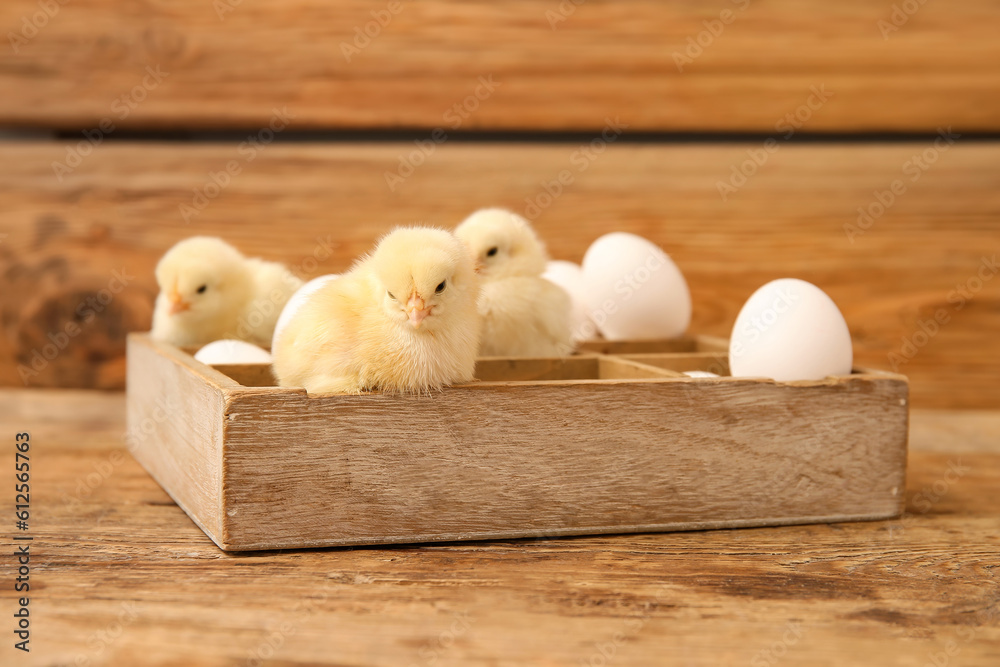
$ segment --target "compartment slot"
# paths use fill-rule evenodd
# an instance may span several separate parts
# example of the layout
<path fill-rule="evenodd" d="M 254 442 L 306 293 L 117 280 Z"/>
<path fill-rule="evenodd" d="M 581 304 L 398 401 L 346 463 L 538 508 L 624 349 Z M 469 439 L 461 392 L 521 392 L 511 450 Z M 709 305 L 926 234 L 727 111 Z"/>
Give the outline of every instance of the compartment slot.
<path fill-rule="evenodd" d="M 730 372 L 728 360 L 728 353 L 716 352 L 693 352 L 691 353 L 665 354 L 643 354 L 625 355 L 620 358 L 647 365 L 682 373 L 689 371 L 707 371 L 722 376 L 729 376 Z"/>
<path fill-rule="evenodd" d="M 696 338 L 696 352 L 714 352 L 728 354 L 729 350 L 729 343 L 728 339 L 713 336 L 699 335 Z"/>
<path fill-rule="evenodd" d="M 210 366 L 245 387 L 277 387 L 277 381 L 273 374 L 272 366 L 268 364 L 221 364 Z"/>
<path fill-rule="evenodd" d="M 598 379 L 600 374 L 599 359 L 593 356 L 577 356 L 575 357 L 527 358 L 487 357 L 478 359 L 476 367 L 476 379 L 485 382 L 525 381 L 556 381 Z"/>
<path fill-rule="evenodd" d="M 633 359 L 605 356 L 577 356 L 553 358 L 482 358 L 477 361 L 476 380 L 483 382 L 529 382 L 552 381 L 667 378 L 682 376 L 673 369 L 654 363 L 644 363 L 641 358 Z M 245 387 L 277 387 L 277 381 L 273 374 L 272 366 L 267 364 L 218 364 L 210 367 Z"/>
<path fill-rule="evenodd" d="M 582 342 L 578 347 L 579 351 L 608 355 L 642 354 L 647 353 L 670 353 L 693 352 L 697 350 L 698 343 L 696 339 L 688 337 L 666 340 L 630 341 L 615 341 L 595 340 Z"/>
<path fill-rule="evenodd" d="M 599 379 L 658 379 L 684 376 L 680 373 L 620 357 L 604 356 L 599 358 Z"/>

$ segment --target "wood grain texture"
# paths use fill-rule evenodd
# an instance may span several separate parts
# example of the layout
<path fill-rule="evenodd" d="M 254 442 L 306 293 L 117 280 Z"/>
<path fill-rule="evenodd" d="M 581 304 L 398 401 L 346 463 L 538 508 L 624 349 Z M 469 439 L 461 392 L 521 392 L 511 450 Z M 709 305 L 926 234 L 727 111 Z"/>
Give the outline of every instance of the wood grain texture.
<path fill-rule="evenodd" d="M 177 349 L 148 340 L 142 345 L 128 345 L 128 406 L 126 444 L 131 454 L 145 467 L 180 506 L 207 532 L 221 534 L 223 521 L 219 502 L 223 481 L 224 387 L 236 385 L 231 379 L 197 362 Z"/>
<path fill-rule="evenodd" d="M 211 367 L 241 385 L 251 387 L 258 387 L 277 386 L 277 380 L 274 375 L 273 368 L 270 364 L 215 364 Z"/>
<path fill-rule="evenodd" d="M 428 396 L 368 395 L 307 395 L 304 389 L 213 384 L 214 371 L 175 349 L 138 334 L 129 337 L 129 424 L 153 420 L 149 391 L 134 389 L 133 380 L 160 388 L 155 395 L 176 405 L 163 421 L 168 427 L 150 431 L 134 455 L 222 549 L 235 551 L 311 547 L 702 529 L 890 518 L 902 512 L 907 446 L 908 388 L 904 377 L 888 374 L 856 375 L 793 383 L 737 378 L 698 380 L 630 360 L 601 356 L 551 364 L 560 377 L 567 366 L 578 366 L 577 376 L 555 381 L 542 374 L 534 380 L 494 380 L 454 386 Z"/>
<path fill-rule="evenodd" d="M 718 375 L 726 375 L 730 374 L 728 353 L 710 352 L 691 352 L 693 353 L 642 354 L 626 355 L 624 358 L 644 364 L 681 372 L 696 371 L 705 371 L 714 373 Z"/>
<path fill-rule="evenodd" d="M 699 386 L 682 381 L 673 384 L 627 383 L 454 388 L 430 399 L 269 397 L 261 394 L 235 397 L 227 430 L 226 473 L 228 517 L 219 541 L 230 550 L 677 530 L 885 518 L 899 513 L 905 465 L 906 420 L 897 385 L 876 383 L 864 392 L 837 385 L 804 391 L 768 385 L 750 389 L 735 382 Z M 282 502 L 280 517 L 274 516 L 274 502 Z M 608 417 L 628 414 L 627 422 Z"/>
<path fill-rule="evenodd" d="M 757 286 L 788 275 L 809 280 L 828 292 L 843 310 L 853 336 L 858 366 L 889 368 L 891 355 L 904 355 L 897 367 L 911 378 L 915 406 L 995 406 L 1000 372 L 1000 280 L 987 269 L 1000 244 L 1000 148 L 994 143 L 959 142 L 913 183 L 902 171 L 907 162 L 931 147 L 923 144 L 784 146 L 736 193 L 723 202 L 715 185 L 759 145 L 612 145 L 580 173 L 571 161 L 581 149 L 575 145 L 522 145 L 444 144 L 394 192 L 387 187 L 384 174 L 397 168 L 411 146 L 358 144 L 334 146 L 270 145 L 186 224 L 180 212 L 239 151 L 234 145 L 170 146 L 146 144 L 102 145 L 61 183 L 53 176 L 52 161 L 65 159 L 66 145 L 0 144 L 0 271 L 5 289 L 0 290 L 0 384 L 24 386 L 18 366 L 31 370 L 23 380 L 32 386 L 122 387 L 126 331 L 148 329 L 156 289 L 152 271 L 158 256 L 177 240 L 193 234 L 221 234 L 247 253 L 286 262 L 304 278 L 342 271 L 394 224 L 419 222 L 451 227 L 480 205 L 502 205 L 530 215 L 555 258 L 579 261 L 592 240 L 609 231 L 624 230 L 643 235 L 666 248 L 688 278 L 695 304 L 691 331 L 728 337 L 740 307 Z M 906 181 L 907 191 L 852 242 L 844 231 L 897 179 Z M 81 329 L 53 359 L 37 358 L 72 320 Z M 544 210 L 533 211 L 563 170 L 574 179 Z M 929 338 L 924 331 L 939 310 L 949 319 Z M 132 279 L 116 294 L 105 293 L 122 270 Z M 88 300 L 114 296 L 108 305 L 89 307 Z"/>
<path fill-rule="evenodd" d="M 86 663 L 94 667 L 123 665 L 229 667 L 260 659 L 267 665 L 446 666 L 573 666 L 600 662 L 602 648 L 616 656 L 607 664 L 660 667 L 666 658 L 685 665 L 818 665 L 872 664 L 903 667 L 928 664 L 954 642 L 950 665 L 992 665 L 1000 654 L 1000 497 L 994 492 L 1000 473 L 1000 412 L 914 412 L 906 516 L 894 521 L 681 533 L 462 543 L 384 548 L 333 549 L 229 555 L 220 552 L 128 454 L 120 440 L 125 427 L 123 395 L 117 393 L 4 390 L 0 392 L 0 431 L 9 435 L 29 428 L 40 463 L 32 482 L 37 521 L 32 530 L 32 652 L 16 661 L 28 667 Z M 13 512 L 13 494 L 0 494 L 0 513 Z M 12 559 L 0 560 L 0 576 L 10 582 Z M 15 593 L 6 585 L 0 597 L 9 610 Z M 122 619 L 123 603 L 134 605 L 135 616 Z M 105 646 L 95 639 L 102 631 L 116 637 Z"/>
<path fill-rule="evenodd" d="M 643 0 L 561 3 L 551 0 L 403 2 L 392 16 L 385 1 L 346 0 L 334 8 L 319 0 L 198 3 L 194 0 L 126 6 L 110 0 L 74 0 L 63 5 L 29 41 L 0 49 L 0 123 L 71 128 L 97 127 L 103 118 L 119 127 L 263 127 L 277 108 L 287 108 L 298 128 L 406 127 L 460 129 L 603 129 L 608 116 L 642 130 L 748 130 L 772 132 L 800 108 L 805 127 L 814 131 L 873 130 L 1000 129 L 1000 48 L 994 30 L 1000 10 L 993 0 L 914 4 L 915 12 L 905 13 L 894 0 L 848 0 L 837 2 L 713 0 L 706 2 Z M 0 4 L 0 24 L 16 35 L 39 9 L 34 0 L 16 0 Z M 822 87 L 830 98 L 813 111 L 806 107 L 813 87 Z M 149 79 L 145 68 L 161 71 L 161 83 Z M 344 45 L 364 47 L 345 57 Z M 372 13 L 381 14 L 385 27 L 378 27 Z M 367 28 L 373 39 L 356 35 Z"/>
<path fill-rule="evenodd" d="M 548 358 L 514 358 L 490 357 L 477 360 L 475 376 L 477 380 L 488 382 L 517 381 L 533 381 L 537 380 L 550 381 L 596 378 L 601 374 L 597 357 L 576 357 Z"/>

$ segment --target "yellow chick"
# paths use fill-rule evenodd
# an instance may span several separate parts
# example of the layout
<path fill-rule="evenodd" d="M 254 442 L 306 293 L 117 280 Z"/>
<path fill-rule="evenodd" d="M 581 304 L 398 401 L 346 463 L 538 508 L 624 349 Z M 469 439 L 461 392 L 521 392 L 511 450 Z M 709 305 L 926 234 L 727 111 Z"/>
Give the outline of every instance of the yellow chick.
<path fill-rule="evenodd" d="M 381 240 L 372 254 L 362 259 L 347 273 L 319 288 L 299 307 L 274 343 L 274 370 L 281 386 L 303 387 L 310 393 L 359 393 L 376 390 L 394 393 L 421 393 L 453 383 L 473 380 L 481 323 L 476 307 L 480 287 L 471 258 L 459 240 L 445 230 L 417 227 L 396 229 Z"/>
<path fill-rule="evenodd" d="M 243 256 L 240 252 L 219 238 L 197 236 L 180 241 L 164 254 L 154 271 L 160 290 L 155 305 L 151 335 L 153 339 L 181 346 L 200 346 L 220 339 L 237 339 L 269 347 L 275 325 L 284 305 L 303 283 L 281 264 Z"/>
<path fill-rule="evenodd" d="M 572 353 L 574 346 L 571 333 L 572 302 L 565 290 L 541 277 L 548 260 L 544 246 L 527 220 L 508 210 L 493 208 L 478 211 L 470 216 L 454 232 L 470 249 L 482 280 L 482 293 L 478 307 L 485 321 L 480 352 L 480 356 L 564 356 Z"/>

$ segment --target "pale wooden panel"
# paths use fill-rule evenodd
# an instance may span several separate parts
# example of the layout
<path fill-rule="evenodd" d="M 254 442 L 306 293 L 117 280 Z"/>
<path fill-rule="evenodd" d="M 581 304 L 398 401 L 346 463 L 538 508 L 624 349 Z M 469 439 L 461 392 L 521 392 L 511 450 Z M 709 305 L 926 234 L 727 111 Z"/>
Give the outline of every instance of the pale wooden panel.
<path fill-rule="evenodd" d="M 271 364 L 214 364 L 213 368 L 241 385 L 249 387 L 258 387 L 277 386 Z"/>
<path fill-rule="evenodd" d="M 119 393 L 51 391 L 0 391 L 0 431 L 10 434 L 30 427 L 41 461 L 33 480 L 33 508 L 38 514 L 32 558 L 32 650 L 16 663 L 34 666 L 73 665 L 81 655 L 93 666 L 228 667 L 269 656 L 264 665 L 425 665 L 448 667 L 544 664 L 559 667 L 600 664 L 599 648 L 620 639 L 612 665 L 662 667 L 665 656 L 683 656 L 683 664 L 697 666 L 768 664 L 775 644 L 786 652 L 776 665 L 924 665 L 953 641 L 962 649 L 954 665 L 992 665 L 1000 649 L 996 611 L 1000 508 L 1000 413 L 913 413 L 913 425 L 914 450 L 909 460 L 908 515 L 894 521 L 686 533 L 462 543 L 429 546 L 269 552 L 247 556 L 222 554 L 123 449 L 124 397 Z M 123 602 L 135 604 L 136 615 L 119 631 Z M 14 494 L 0 494 L 0 512 L 12 516 Z M 117 635 L 107 647 L 87 640 L 101 632 Z M 13 588 L 5 586 L 1 595 L 6 609 L 15 609 Z M 98 468 L 109 472 L 90 487 L 86 480 Z M 945 494 L 926 496 L 926 492 L 949 481 Z M 802 632 L 782 644 L 791 623 Z"/>
<path fill-rule="evenodd" d="M 698 353 L 654 354 L 641 354 L 629 355 L 625 358 L 644 364 L 680 372 L 697 371 L 705 371 L 714 373 L 718 375 L 729 375 L 729 365 L 728 354 L 715 352 L 696 352 Z"/>
<path fill-rule="evenodd" d="M 681 373 L 651 365 L 646 364 L 633 360 L 610 357 L 602 357 L 600 361 L 600 378 L 640 379 L 668 377 L 682 377 Z"/>
<path fill-rule="evenodd" d="M 487 382 L 512 381 L 547 381 L 589 379 L 597 379 L 600 374 L 600 361 L 595 357 L 586 358 L 578 357 L 552 358 L 512 358 L 490 357 L 478 359 L 476 366 L 476 380 Z"/>
<path fill-rule="evenodd" d="M 219 386 L 235 385 L 232 380 L 190 359 L 173 348 L 146 341 L 143 345 L 130 344 L 128 350 L 128 419 L 123 441 L 131 454 L 149 470 L 164 489 L 169 489 L 172 498 L 207 531 L 220 533 L 223 525 L 219 503 L 223 477 L 222 463 L 224 396 Z"/>
<path fill-rule="evenodd" d="M 254 2 L 179 0 L 168 3 L 125 3 L 109 0 L 71 0 L 28 42 L 0 49 L 0 123 L 71 128 L 95 127 L 106 117 L 120 127 L 258 127 L 268 123 L 274 108 L 288 107 L 297 128 L 410 127 L 601 130 L 607 117 L 618 117 L 635 130 L 774 130 L 779 121 L 807 102 L 812 86 L 824 86 L 833 96 L 814 113 L 802 112 L 809 130 L 934 130 L 940 126 L 986 130 L 1000 129 L 1000 43 L 995 37 L 1000 8 L 994 0 L 912 3 L 919 8 L 898 31 L 883 31 L 879 21 L 891 22 L 898 0 L 799 1 L 589 0 L 561 22 L 550 17 L 575 3 L 550 0 L 408 2 L 350 63 L 341 49 L 391 3 L 385 1 L 261 0 Z M 37 0 L 15 0 L 0 4 L 0 26 L 16 34 L 39 9 Z M 464 119 L 448 112 L 475 92 L 480 76 L 500 84 Z M 141 89 L 147 65 L 168 74 L 147 93 Z M 695 59 L 679 68 L 674 56 L 688 49 Z M 729 26 L 717 22 L 723 11 L 733 12 Z M 128 106 L 115 101 L 123 97 L 140 101 Z M 234 6 L 220 16 L 216 6 Z"/>
<path fill-rule="evenodd" d="M 66 146 L 33 143 L 0 145 L 0 232 L 9 235 L 0 245 L 2 336 L 0 340 L 0 381 L 23 387 L 17 371 L 74 317 L 79 306 L 109 287 L 113 271 L 125 269 L 135 279 L 51 361 L 29 381 L 35 385 L 121 387 L 125 331 L 148 327 L 155 290 L 152 269 L 157 257 L 176 240 L 195 233 L 221 234 L 248 253 L 286 261 L 305 278 L 342 270 L 395 223 L 455 224 L 477 206 L 504 205 L 531 216 L 555 257 L 579 261 L 591 241 L 608 230 L 627 230 L 646 236 L 666 248 L 690 280 L 694 303 L 692 331 L 727 337 L 740 306 L 755 288 L 776 277 L 797 276 L 821 285 L 842 308 L 853 333 L 858 367 L 888 368 L 889 354 L 901 352 L 904 338 L 924 342 L 919 324 L 943 309 L 950 320 L 899 369 L 911 377 L 915 405 L 989 407 L 997 403 L 996 377 L 1000 376 L 1000 278 L 978 283 L 977 274 L 1000 246 L 1000 147 L 995 143 L 958 142 L 912 183 L 903 165 L 929 147 L 923 144 L 783 146 L 740 190 L 723 201 L 716 186 L 756 145 L 611 146 L 581 172 L 573 161 L 577 145 L 521 145 L 445 144 L 393 192 L 384 179 L 410 147 L 396 144 L 320 146 L 274 145 L 267 148 L 188 224 L 179 212 L 226 162 L 242 158 L 232 145 L 167 146 L 155 144 L 113 144 L 100 147 L 60 184 L 50 164 L 64 157 Z M 870 229 L 850 242 L 843 226 L 857 224 L 858 208 L 867 206 L 897 178 L 909 188 Z M 527 204 L 547 197 L 543 186 L 565 171 L 574 179 L 546 209 L 538 211 Z M 980 289 L 958 310 L 954 290 L 970 283 Z"/>
<path fill-rule="evenodd" d="M 223 549 L 238 550 L 683 530 L 883 519 L 902 513 L 907 441 L 907 386 L 897 378 L 842 378 L 800 387 L 747 379 L 654 381 L 635 364 L 635 381 L 601 382 L 478 384 L 450 388 L 431 397 L 365 396 L 308 396 L 283 389 L 230 390 L 224 452 L 223 532 L 210 534 Z"/>

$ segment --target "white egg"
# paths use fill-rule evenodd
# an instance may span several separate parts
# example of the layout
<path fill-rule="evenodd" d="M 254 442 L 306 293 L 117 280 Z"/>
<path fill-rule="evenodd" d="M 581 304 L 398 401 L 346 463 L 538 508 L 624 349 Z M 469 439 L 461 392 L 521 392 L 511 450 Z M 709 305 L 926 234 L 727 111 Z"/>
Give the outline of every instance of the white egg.
<path fill-rule="evenodd" d="M 542 277 L 562 288 L 569 294 L 572 302 L 571 325 L 574 342 L 593 339 L 597 333 L 597 328 L 589 316 L 587 304 L 585 280 L 582 267 L 572 262 L 557 260 L 548 262 L 546 270 Z"/>
<path fill-rule="evenodd" d="M 327 274 L 316 278 L 306 283 L 295 292 L 286 304 L 281 313 L 276 324 L 272 339 L 272 350 L 280 333 L 288 324 L 291 320 L 293 316 L 312 293 L 316 291 L 329 282 L 337 278 L 338 274 Z"/>
<path fill-rule="evenodd" d="M 212 342 L 199 349 L 194 358 L 200 362 L 208 365 L 231 364 L 269 364 L 273 362 L 271 355 L 264 349 L 244 341 L 232 339 L 225 339 Z"/>
<path fill-rule="evenodd" d="M 743 377 L 765 377 L 780 381 L 819 380 L 828 376 L 850 374 L 853 362 L 853 351 L 850 333 L 843 316 L 831 298 L 815 285 L 799 279 L 786 278 L 767 283 L 753 294 L 740 311 L 731 336 L 729 356 L 731 375 Z"/>
<path fill-rule="evenodd" d="M 690 323 L 691 315 L 691 300 L 688 285 L 678 267 L 662 249 L 644 238 L 629 233 L 617 232 L 602 236 L 589 247 L 583 262 L 586 292 L 585 296 L 590 315 L 608 340 L 651 340 L 677 337 L 685 333 Z"/>
<path fill-rule="evenodd" d="M 694 370 L 696 371 L 692 371 L 684 372 L 684 375 L 694 378 L 715 378 L 720 377 L 719 375 L 711 372 Z"/>

